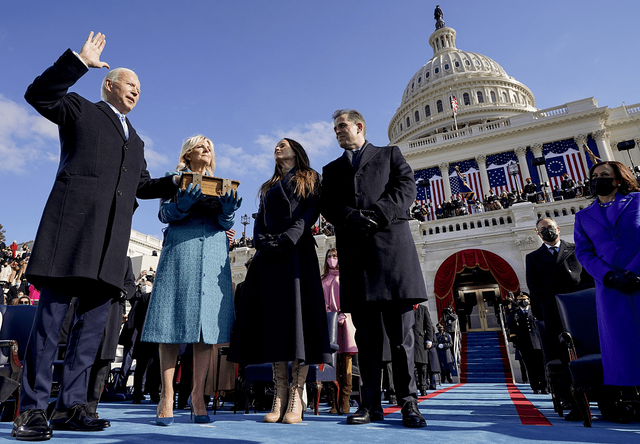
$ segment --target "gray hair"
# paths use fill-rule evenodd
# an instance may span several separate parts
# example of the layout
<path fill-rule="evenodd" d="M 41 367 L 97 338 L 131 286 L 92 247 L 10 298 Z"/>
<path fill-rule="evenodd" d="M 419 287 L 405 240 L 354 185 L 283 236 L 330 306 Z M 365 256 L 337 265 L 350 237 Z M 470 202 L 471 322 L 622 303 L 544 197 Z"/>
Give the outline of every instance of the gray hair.
<path fill-rule="evenodd" d="M 101 87 L 101 99 L 106 102 L 107 98 L 106 81 L 109 80 L 112 82 L 118 80 L 121 72 L 129 72 L 135 75 L 135 72 L 127 68 L 116 68 L 109 71 L 103 80 Z"/>
<path fill-rule="evenodd" d="M 363 125 L 363 136 L 366 136 L 366 123 L 364 118 L 361 113 L 354 109 L 338 109 L 332 114 L 332 118 L 334 121 L 343 114 L 347 114 L 347 119 L 355 124 L 360 123 Z"/>

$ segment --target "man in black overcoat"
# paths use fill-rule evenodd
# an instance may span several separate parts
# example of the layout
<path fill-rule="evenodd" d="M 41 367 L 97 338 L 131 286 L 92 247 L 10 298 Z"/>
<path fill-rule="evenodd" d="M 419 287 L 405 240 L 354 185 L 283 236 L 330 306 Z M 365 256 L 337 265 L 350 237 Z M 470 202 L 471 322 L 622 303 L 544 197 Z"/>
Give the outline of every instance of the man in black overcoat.
<path fill-rule="evenodd" d="M 395 387 L 398 403 L 402 406 L 403 424 L 408 427 L 423 427 L 427 424 L 418 409 L 413 354 L 414 339 L 412 329 L 414 322 L 413 305 L 425 301 L 427 296 L 415 244 L 410 231 L 408 211 L 416 196 L 416 187 L 413 172 L 397 147 L 376 147 L 365 140 L 366 124 L 361 114 L 354 110 L 339 110 L 334 113 L 334 128 L 339 145 L 346 150 L 343 155 L 324 167 L 320 209 L 328 221 L 334 225 L 341 273 L 340 290 L 342 311 L 351 313 L 356 330 L 356 340 L 359 351 L 359 365 L 363 387 L 363 402 L 355 413 L 347 418 L 348 424 L 363 424 L 383 419 L 380 394 L 383 345 L 386 333 L 390 345 Z"/>
<path fill-rule="evenodd" d="M 546 394 L 546 384 L 541 342 L 536 330 L 534 328 L 534 323 L 535 319 L 530 308 L 530 301 L 529 296 L 525 293 L 521 293 L 517 298 L 518 307 L 511 313 L 508 321 L 509 331 L 509 340 L 513 342 L 519 351 L 526 366 L 530 385 L 533 390 L 534 394 Z"/>
<path fill-rule="evenodd" d="M 91 68 L 110 67 L 99 59 L 106 42 L 104 35 L 91 32 L 79 53 L 68 50 L 28 87 L 25 98 L 39 113 L 59 127 L 61 146 L 60 162 L 54 183 L 40 222 L 26 276 L 42 292 L 25 356 L 21 388 L 20 415 L 15 422 L 11 434 L 20 440 L 46 440 L 52 436 L 52 429 L 87 431 L 101 430 L 111 425 L 107 420 L 91 418 L 85 413 L 89 370 L 94 361 L 103 332 L 111 300 L 123 289 L 125 263 L 136 196 L 144 199 L 170 197 L 177 191 L 177 179 L 171 175 L 161 179 L 150 179 L 144 156 L 144 144 L 125 116 L 135 107 L 140 95 L 139 80 L 133 71 L 122 69 L 110 71 L 102 83 L 102 102 L 93 103 L 76 94 L 66 92 Z M 72 324 L 63 370 L 61 387 L 56 406 L 48 424 L 44 413 L 49 402 L 53 362 L 57 349 L 60 329 L 72 296 L 78 296 L 78 305 Z"/>
<path fill-rule="evenodd" d="M 563 376 L 561 396 L 565 403 L 565 407 L 573 407 L 572 402 L 573 398 L 570 392 L 571 379 L 568 367 L 568 357 L 560 345 L 559 336 L 564 330 L 561 321 L 556 301 L 555 295 L 570 293 L 595 286 L 593 279 L 583 268 L 576 257 L 574 244 L 560 239 L 560 229 L 555 221 L 551 218 L 546 217 L 538 220 L 536 226 L 536 231 L 543 243 L 539 248 L 526 256 L 526 280 L 530 295 L 533 313 L 536 318 L 544 321 L 548 339 L 547 361 L 559 359 L 563 362 Z M 570 419 L 581 419 L 578 409 L 565 416 Z"/>

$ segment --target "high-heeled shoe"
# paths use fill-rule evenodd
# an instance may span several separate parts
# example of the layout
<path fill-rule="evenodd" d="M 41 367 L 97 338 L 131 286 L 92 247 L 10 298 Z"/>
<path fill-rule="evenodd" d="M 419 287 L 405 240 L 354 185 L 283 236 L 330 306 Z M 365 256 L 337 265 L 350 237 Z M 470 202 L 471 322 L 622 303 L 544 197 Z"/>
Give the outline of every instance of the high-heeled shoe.
<path fill-rule="evenodd" d="M 208 414 L 202 415 L 195 415 L 193 414 L 194 410 L 191 400 L 191 396 L 190 395 L 187 402 L 191 410 L 190 415 L 190 419 L 194 421 L 194 423 L 198 423 L 207 424 L 211 422 L 211 420 Z"/>
<path fill-rule="evenodd" d="M 174 417 L 172 415 L 171 417 L 167 417 L 159 418 L 161 417 L 156 417 L 156 425 L 161 426 L 168 426 L 172 425 L 174 421 Z"/>
<path fill-rule="evenodd" d="M 159 417 L 158 414 L 158 410 L 157 410 L 156 421 L 156 425 L 161 426 L 168 426 L 172 425 L 174 421 L 174 417 L 173 416 L 167 417 Z M 162 398 L 158 404 L 158 405 L 157 409 L 161 408 L 160 407 L 160 405 L 162 401 Z"/>

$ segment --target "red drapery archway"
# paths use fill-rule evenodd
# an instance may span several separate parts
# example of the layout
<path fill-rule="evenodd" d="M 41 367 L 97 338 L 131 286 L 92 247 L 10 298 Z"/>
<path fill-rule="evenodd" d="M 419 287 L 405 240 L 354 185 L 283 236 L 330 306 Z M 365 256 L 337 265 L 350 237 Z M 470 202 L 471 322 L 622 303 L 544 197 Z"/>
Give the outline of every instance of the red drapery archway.
<path fill-rule="evenodd" d="M 442 309 L 450 305 L 454 305 L 453 287 L 456 275 L 460 273 L 466 268 L 472 269 L 478 267 L 484 271 L 489 271 L 496 281 L 500 288 L 502 299 L 511 291 L 516 294 L 519 292 L 519 282 L 517 277 L 511 266 L 503 259 L 494 253 L 487 251 L 476 249 L 468 249 L 456 253 L 445 260 L 439 268 L 436 274 L 434 285 L 434 292 L 436 296 L 436 302 L 439 320 L 442 315 Z"/>

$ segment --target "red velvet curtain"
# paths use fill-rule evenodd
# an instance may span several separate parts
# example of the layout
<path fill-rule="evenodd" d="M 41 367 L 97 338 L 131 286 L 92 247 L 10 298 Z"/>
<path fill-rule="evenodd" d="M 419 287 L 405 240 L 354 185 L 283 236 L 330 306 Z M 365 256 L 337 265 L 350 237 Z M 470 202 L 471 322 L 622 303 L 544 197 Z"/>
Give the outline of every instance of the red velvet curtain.
<path fill-rule="evenodd" d="M 446 259 L 439 268 L 436 274 L 434 285 L 434 290 L 436 297 L 436 302 L 439 320 L 442 314 L 442 309 L 450 305 L 454 305 L 453 288 L 456 275 L 460 273 L 466 268 L 472 269 L 478 267 L 482 270 L 490 272 L 498 284 L 500 288 L 502 299 L 510 292 L 519 293 L 519 282 L 515 273 L 509 264 L 499 256 L 491 252 L 477 249 L 467 249 L 459 252 Z"/>

